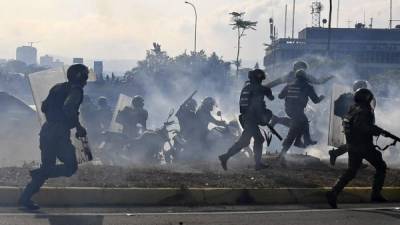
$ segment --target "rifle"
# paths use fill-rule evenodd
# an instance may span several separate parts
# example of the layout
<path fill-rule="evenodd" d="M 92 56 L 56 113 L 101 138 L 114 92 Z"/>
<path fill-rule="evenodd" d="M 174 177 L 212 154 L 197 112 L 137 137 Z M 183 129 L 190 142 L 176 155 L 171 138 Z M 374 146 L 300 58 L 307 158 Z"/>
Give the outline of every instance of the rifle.
<path fill-rule="evenodd" d="M 268 123 L 265 125 L 268 127 L 272 134 L 274 134 L 281 142 L 283 140 L 282 136 L 273 128 L 275 127 L 273 127 Z"/>
<path fill-rule="evenodd" d="M 182 105 L 186 105 L 187 102 L 192 99 L 197 92 L 197 90 L 195 90 L 183 103 Z"/>
<path fill-rule="evenodd" d="M 93 160 L 93 156 L 89 145 L 88 138 L 86 137 L 81 137 L 77 138 L 81 141 L 83 147 L 82 151 L 84 154 L 87 161 L 91 161 Z"/>

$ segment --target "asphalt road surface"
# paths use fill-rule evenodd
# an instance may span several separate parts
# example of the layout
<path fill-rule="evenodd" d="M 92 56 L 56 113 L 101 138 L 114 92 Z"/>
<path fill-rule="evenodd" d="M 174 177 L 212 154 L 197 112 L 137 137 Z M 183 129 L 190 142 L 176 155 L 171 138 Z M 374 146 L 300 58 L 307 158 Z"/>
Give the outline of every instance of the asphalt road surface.
<path fill-rule="evenodd" d="M 189 208 L 179 207 L 163 207 L 159 208 L 149 207 L 121 208 L 44 208 L 36 213 L 27 212 L 13 208 L 0 208 L 0 225 L 116 225 L 191 225 L 203 224 L 222 225 L 330 225 L 400 225 L 400 204 L 370 205 L 363 204 L 361 205 L 341 205 L 341 209 L 332 210 L 323 205 L 317 205 L 301 206 L 297 205 L 277 206 L 246 206 L 196 207 Z"/>

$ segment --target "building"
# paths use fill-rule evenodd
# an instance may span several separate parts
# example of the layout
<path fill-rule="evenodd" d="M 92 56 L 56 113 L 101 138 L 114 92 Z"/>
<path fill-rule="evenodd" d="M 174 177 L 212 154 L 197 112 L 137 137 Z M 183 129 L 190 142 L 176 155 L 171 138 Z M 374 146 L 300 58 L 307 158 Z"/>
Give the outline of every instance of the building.
<path fill-rule="evenodd" d="M 27 64 L 28 65 L 36 65 L 37 63 L 37 49 L 31 46 L 21 46 L 16 49 L 16 60 L 21 61 Z"/>
<path fill-rule="evenodd" d="M 390 69 L 400 69 L 400 29 L 373 29 L 358 25 L 357 28 L 332 28 L 330 32 L 329 29 L 317 27 L 306 28 L 299 32 L 299 39 L 290 39 L 284 38 L 275 40 L 266 50 L 266 54 L 264 60 L 264 65 L 267 69 L 281 64 L 285 62 L 292 61 L 310 55 L 318 55 L 327 56 L 329 31 L 331 36 L 330 41 L 329 56 L 336 60 L 345 60 L 354 64 L 357 71 L 362 72 L 372 73 Z"/>
<path fill-rule="evenodd" d="M 84 61 L 83 58 L 73 58 L 73 64 L 83 64 Z"/>
<path fill-rule="evenodd" d="M 94 61 L 94 65 L 93 69 L 95 74 L 96 74 L 96 77 L 97 81 L 102 81 L 103 79 L 103 61 Z"/>
<path fill-rule="evenodd" d="M 51 68 L 52 67 L 53 61 L 54 60 L 53 57 L 52 57 L 48 55 L 44 55 L 46 56 L 41 56 L 40 59 L 40 66 Z"/>
<path fill-rule="evenodd" d="M 52 56 L 46 55 L 40 57 L 40 66 L 48 68 L 55 68 L 64 66 L 64 63 L 62 62 L 58 59 L 54 61 L 54 58 Z"/>

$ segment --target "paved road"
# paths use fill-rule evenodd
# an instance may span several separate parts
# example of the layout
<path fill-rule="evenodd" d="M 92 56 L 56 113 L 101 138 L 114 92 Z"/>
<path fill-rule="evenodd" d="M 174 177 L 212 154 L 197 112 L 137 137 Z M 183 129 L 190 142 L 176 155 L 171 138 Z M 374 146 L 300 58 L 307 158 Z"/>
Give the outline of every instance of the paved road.
<path fill-rule="evenodd" d="M 334 210 L 328 209 L 324 206 L 315 205 L 309 206 L 297 206 L 299 205 L 279 206 L 205 207 L 184 208 L 180 207 L 172 207 L 154 208 L 150 207 L 138 208 L 45 208 L 37 213 L 30 213 L 10 208 L 0 208 L 0 225 L 116 225 L 190 225 L 204 224 L 223 225 L 284 225 L 366 225 L 370 224 L 377 225 L 400 225 L 400 204 L 386 204 L 384 205 L 341 205 L 342 209 Z"/>

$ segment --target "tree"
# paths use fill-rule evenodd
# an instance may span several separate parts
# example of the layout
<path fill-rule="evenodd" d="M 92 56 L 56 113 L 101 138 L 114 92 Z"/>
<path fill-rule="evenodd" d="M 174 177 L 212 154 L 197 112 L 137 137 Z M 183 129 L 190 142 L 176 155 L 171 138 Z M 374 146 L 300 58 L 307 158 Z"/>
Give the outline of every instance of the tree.
<path fill-rule="evenodd" d="M 253 30 L 257 30 L 255 28 L 258 22 L 246 20 L 243 19 L 245 12 L 239 12 L 241 13 L 235 12 L 231 12 L 230 15 L 232 15 L 232 19 L 233 23 L 229 25 L 233 26 L 233 30 L 237 30 L 237 54 L 236 59 L 234 63 L 236 67 L 236 74 L 237 78 L 239 74 L 239 69 L 241 65 L 240 54 L 241 43 L 241 39 L 245 36 L 245 31 L 249 29 Z"/>

